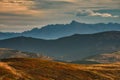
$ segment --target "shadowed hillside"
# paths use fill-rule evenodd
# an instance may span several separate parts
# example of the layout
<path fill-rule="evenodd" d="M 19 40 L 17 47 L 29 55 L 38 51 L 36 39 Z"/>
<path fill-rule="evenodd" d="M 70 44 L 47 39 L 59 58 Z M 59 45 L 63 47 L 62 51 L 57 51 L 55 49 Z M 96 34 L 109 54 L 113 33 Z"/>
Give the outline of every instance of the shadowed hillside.
<path fill-rule="evenodd" d="M 62 38 L 55 40 L 47 40 L 37 39 L 29 37 L 22 37 L 24 36 L 12 38 L 4 40 L 0 40 L 0 47 L 5 48 L 10 48 L 23 51 L 38 53 L 42 53 L 44 55 L 48 56 L 53 57 L 58 60 L 72 60 L 70 61 L 76 60 L 80 60 L 84 58 L 89 56 L 103 53 L 107 53 L 111 52 L 118 51 L 120 50 L 120 32 L 118 31 L 112 31 L 110 32 L 106 32 L 94 34 L 87 34 L 81 35 L 77 34 L 72 36 Z"/>
<path fill-rule="evenodd" d="M 39 59 L 21 58 L 12 58 L 10 59 L 5 59 L 1 60 L 0 65 L 0 80 L 119 80 L 120 78 L 120 63 L 108 64 L 89 65 L 79 65 L 64 63 L 51 61 Z"/>

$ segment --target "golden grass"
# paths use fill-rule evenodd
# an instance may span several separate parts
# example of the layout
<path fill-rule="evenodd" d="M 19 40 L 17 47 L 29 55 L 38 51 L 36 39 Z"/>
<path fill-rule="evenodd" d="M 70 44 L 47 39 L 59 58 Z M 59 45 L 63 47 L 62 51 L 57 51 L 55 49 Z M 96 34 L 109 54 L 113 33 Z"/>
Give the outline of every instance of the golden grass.
<path fill-rule="evenodd" d="M 13 59 L 8 59 L 2 60 L 2 63 L 8 64 L 6 65 L 12 68 L 12 69 L 16 71 L 18 75 L 13 74 L 10 70 L 9 72 L 6 67 L 2 67 L 2 69 L 0 65 L 0 71 L 2 74 L 0 73 L 0 77 L 4 76 L 9 79 L 6 80 L 8 80 L 12 79 L 13 80 L 120 80 L 120 65 L 119 63 L 111 64 L 105 64 L 89 65 L 81 65 L 65 63 L 52 61 L 45 60 L 32 58 L 11 58 Z M 17 77 L 15 78 L 6 76 L 7 74 L 11 76 Z M 5 79 L 0 79 L 0 80 L 4 80 Z M 20 75 L 22 76 L 19 76 Z"/>

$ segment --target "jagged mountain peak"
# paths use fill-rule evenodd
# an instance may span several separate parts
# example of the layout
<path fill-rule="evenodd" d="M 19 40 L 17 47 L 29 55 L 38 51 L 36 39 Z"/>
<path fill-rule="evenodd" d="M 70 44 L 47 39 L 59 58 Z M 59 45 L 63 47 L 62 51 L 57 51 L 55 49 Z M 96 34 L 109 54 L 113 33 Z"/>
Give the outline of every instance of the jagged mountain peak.
<path fill-rule="evenodd" d="M 18 36 L 22 35 L 28 37 L 38 38 L 45 39 L 56 39 L 64 37 L 73 35 L 74 34 L 91 34 L 100 32 L 113 31 L 120 31 L 120 24 L 110 23 L 106 24 L 102 23 L 92 24 L 81 23 L 74 20 L 70 23 L 68 24 L 62 24 L 50 25 L 44 26 L 41 28 L 33 28 L 32 30 L 26 31 L 22 33 L 0 33 L 0 39 L 5 39 Z"/>

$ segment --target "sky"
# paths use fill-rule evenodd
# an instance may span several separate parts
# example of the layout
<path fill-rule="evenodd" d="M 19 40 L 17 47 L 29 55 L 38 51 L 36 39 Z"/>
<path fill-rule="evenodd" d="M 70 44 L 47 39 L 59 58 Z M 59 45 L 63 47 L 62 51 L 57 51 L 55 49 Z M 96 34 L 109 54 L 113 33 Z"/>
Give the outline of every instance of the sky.
<path fill-rule="evenodd" d="M 84 23 L 107 23 L 111 22 L 116 23 L 120 23 L 120 0 L 0 0 L 0 32 L 20 32 L 32 29 L 33 28 L 37 27 L 41 28 L 43 26 L 50 24 L 67 24 L 71 22 L 73 20 Z"/>

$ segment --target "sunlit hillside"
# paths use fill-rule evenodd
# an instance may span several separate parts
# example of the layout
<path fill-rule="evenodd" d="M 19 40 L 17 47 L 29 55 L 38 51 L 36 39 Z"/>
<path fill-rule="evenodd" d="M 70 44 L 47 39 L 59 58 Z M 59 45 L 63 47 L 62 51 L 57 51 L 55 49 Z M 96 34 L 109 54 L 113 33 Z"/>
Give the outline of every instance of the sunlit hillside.
<path fill-rule="evenodd" d="M 56 62 L 47 60 L 31 58 L 13 58 L 9 59 L 5 59 L 1 60 L 0 65 L 0 80 L 120 80 L 120 63 L 107 64 L 85 65 L 70 64 L 68 63 Z"/>

